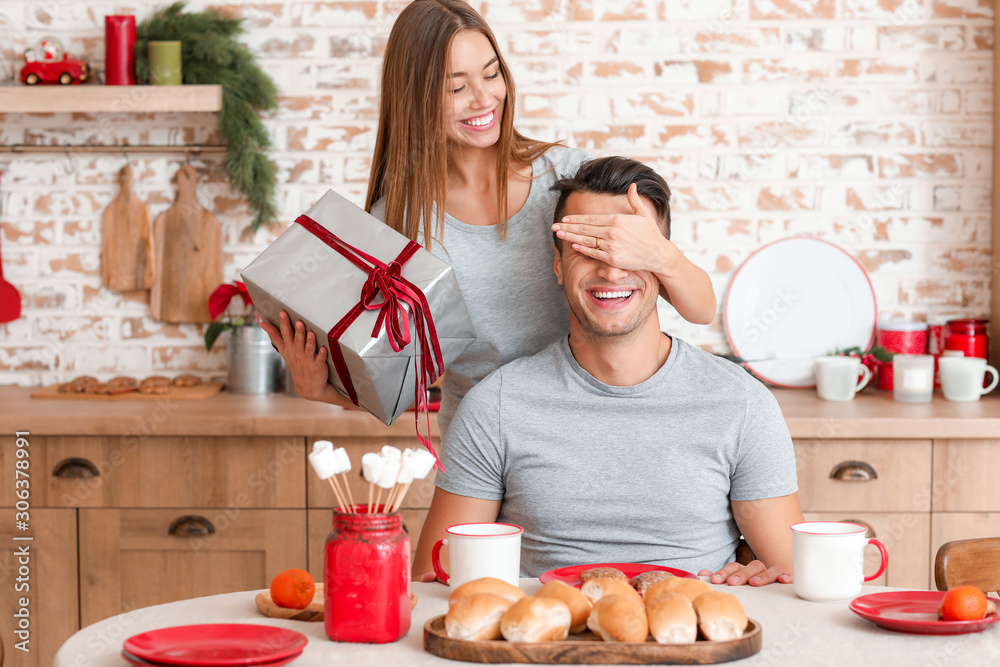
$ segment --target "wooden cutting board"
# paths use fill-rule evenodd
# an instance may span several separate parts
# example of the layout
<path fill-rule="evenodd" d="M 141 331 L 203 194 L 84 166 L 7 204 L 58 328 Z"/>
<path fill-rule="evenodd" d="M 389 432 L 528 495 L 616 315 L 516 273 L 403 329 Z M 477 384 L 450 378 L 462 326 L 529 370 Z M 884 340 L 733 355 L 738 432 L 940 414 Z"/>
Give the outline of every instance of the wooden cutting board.
<path fill-rule="evenodd" d="M 131 166 L 126 165 L 120 172 L 121 189 L 117 197 L 112 201 L 104 212 L 102 222 L 102 249 L 101 272 L 104 285 L 110 290 L 125 291 L 150 289 L 154 279 L 154 262 L 152 240 L 152 221 L 148 207 L 133 193 L 133 172 Z"/>
<path fill-rule="evenodd" d="M 220 383 L 205 382 L 191 387 L 182 387 L 170 386 L 167 394 L 142 394 L 136 391 L 113 395 L 65 393 L 58 392 L 58 384 L 51 385 L 40 388 L 31 393 L 31 398 L 52 399 L 89 400 L 117 401 L 124 400 L 157 400 L 168 399 L 189 400 L 210 398 L 218 393 L 224 385 Z"/>
<path fill-rule="evenodd" d="M 217 218 L 196 201 L 197 174 L 193 167 L 184 164 L 177 173 L 178 195 L 176 202 L 155 219 L 153 243 L 156 255 L 156 273 L 151 292 L 151 312 L 154 319 L 167 322 L 184 323 L 211 322 L 207 306 L 210 294 L 223 282 L 223 257 L 222 228 Z"/>

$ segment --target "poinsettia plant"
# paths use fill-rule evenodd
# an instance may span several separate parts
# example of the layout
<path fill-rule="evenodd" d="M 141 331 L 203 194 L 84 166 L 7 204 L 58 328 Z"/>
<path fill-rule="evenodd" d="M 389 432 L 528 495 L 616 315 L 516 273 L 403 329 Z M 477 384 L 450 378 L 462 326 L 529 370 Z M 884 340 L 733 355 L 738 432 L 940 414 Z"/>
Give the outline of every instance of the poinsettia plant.
<path fill-rule="evenodd" d="M 241 327 L 256 325 L 256 314 L 251 297 L 244 283 L 238 280 L 231 283 L 225 283 L 216 288 L 210 296 L 208 302 L 208 308 L 210 316 L 213 320 L 206 329 L 204 336 L 206 347 L 210 352 L 220 334 L 225 331 Z M 243 309 L 236 315 L 230 313 L 233 300 L 238 296 L 241 298 Z M 227 315 L 226 319 L 220 320 L 223 315 Z"/>

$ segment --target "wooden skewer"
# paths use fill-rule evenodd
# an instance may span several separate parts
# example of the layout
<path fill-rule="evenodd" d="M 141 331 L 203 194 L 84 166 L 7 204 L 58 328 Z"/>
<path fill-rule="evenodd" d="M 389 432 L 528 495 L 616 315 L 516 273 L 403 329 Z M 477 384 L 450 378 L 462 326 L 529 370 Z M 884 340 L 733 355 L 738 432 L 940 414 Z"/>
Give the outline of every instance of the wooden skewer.
<path fill-rule="evenodd" d="M 402 503 L 406 494 L 410 487 L 411 483 L 407 483 L 402 485 L 402 489 L 397 496 L 394 506 L 392 507 L 392 511 L 398 510 Z"/>
<path fill-rule="evenodd" d="M 355 512 L 355 504 L 351 490 L 350 485 L 346 476 L 346 472 L 341 473 L 344 488 L 347 492 L 347 496 L 352 508 L 352 512 Z"/>
<path fill-rule="evenodd" d="M 380 486 L 379 489 L 375 505 L 376 510 L 381 504 L 382 489 Z"/>
<path fill-rule="evenodd" d="M 335 495 L 340 506 L 344 506 L 344 501 L 339 491 L 334 482 L 332 477 L 327 479 Z"/>
<path fill-rule="evenodd" d="M 354 513 L 353 504 L 349 505 L 347 503 L 346 496 L 340 488 L 335 476 L 330 477 L 331 484 L 335 489 L 338 493 L 338 496 L 342 505 L 346 508 L 346 513 Z"/>
<path fill-rule="evenodd" d="M 373 513 L 373 506 L 372 502 L 373 498 L 372 499 L 373 493 L 373 484 L 369 482 L 368 507 L 368 512 L 369 514 Z"/>
<path fill-rule="evenodd" d="M 386 507 L 391 509 L 394 500 L 393 500 L 399 488 L 398 483 L 391 488 L 388 496 L 386 500 Z"/>

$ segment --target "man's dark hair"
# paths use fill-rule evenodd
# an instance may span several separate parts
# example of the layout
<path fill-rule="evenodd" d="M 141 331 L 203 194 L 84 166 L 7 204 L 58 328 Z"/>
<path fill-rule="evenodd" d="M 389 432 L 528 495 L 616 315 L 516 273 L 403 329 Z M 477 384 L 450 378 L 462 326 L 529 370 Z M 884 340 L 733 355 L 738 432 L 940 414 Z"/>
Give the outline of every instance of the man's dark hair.
<path fill-rule="evenodd" d="M 652 202 L 660 229 L 666 238 L 670 239 L 670 190 L 664 179 L 651 168 L 641 162 L 620 156 L 612 156 L 589 160 L 581 165 L 575 176 L 560 179 L 551 186 L 551 190 L 560 194 L 555 209 L 554 222 L 558 222 L 563 217 L 568 197 L 575 192 L 583 192 L 602 195 L 626 195 L 631 184 L 636 183 L 638 193 Z M 554 241 L 557 248 L 561 248 L 561 240 L 553 234 Z"/>

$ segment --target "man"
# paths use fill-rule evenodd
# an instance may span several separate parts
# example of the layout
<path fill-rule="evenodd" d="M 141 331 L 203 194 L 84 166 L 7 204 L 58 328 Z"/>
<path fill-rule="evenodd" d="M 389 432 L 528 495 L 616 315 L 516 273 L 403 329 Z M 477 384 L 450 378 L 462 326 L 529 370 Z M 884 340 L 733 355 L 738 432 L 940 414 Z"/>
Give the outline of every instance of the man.
<path fill-rule="evenodd" d="M 599 259 L 613 250 L 614 240 L 563 235 L 572 245 L 556 237 L 554 271 L 571 307 L 570 335 L 539 353 L 505 365 L 477 385 L 463 398 L 443 446 L 443 466 L 413 566 L 415 579 L 429 580 L 431 546 L 455 523 L 499 521 L 523 526 L 521 575 L 534 577 L 551 568 L 598 562 L 656 563 L 712 576 L 713 583 L 760 585 L 791 580 L 791 525 L 803 519 L 798 502 L 794 455 L 787 428 L 774 397 L 741 368 L 660 332 L 656 306 L 659 283 L 652 273 L 620 269 Z M 586 224 L 588 215 L 615 213 L 634 217 L 622 221 L 654 224 L 669 238 L 669 188 L 653 170 L 634 161 L 614 156 L 585 163 L 574 178 L 561 180 L 552 187 L 561 194 L 554 219 Z M 745 566 L 732 562 L 741 533 L 759 559 Z"/>

